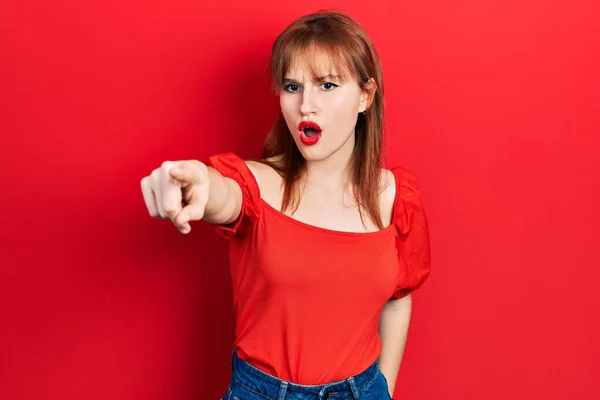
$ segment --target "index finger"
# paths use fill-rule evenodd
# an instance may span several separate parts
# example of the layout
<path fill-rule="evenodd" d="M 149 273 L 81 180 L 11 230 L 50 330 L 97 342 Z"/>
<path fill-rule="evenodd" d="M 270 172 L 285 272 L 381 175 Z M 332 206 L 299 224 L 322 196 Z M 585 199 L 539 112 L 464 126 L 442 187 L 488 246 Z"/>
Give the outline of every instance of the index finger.
<path fill-rule="evenodd" d="M 189 161 L 185 161 L 180 164 L 169 171 L 171 177 L 182 183 L 187 184 L 195 184 L 203 182 L 203 178 L 198 167 Z"/>

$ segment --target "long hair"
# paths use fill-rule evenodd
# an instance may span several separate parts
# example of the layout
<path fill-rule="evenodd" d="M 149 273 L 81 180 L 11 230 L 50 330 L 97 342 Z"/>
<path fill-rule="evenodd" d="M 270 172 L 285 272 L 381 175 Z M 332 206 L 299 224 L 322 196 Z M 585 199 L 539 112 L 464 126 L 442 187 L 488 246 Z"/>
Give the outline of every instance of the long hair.
<path fill-rule="evenodd" d="M 376 89 L 372 101 L 365 114 L 359 114 L 355 130 L 355 144 L 349 166 L 350 182 L 353 186 L 353 193 L 364 226 L 364 216 L 370 219 L 379 229 L 383 228 L 379 203 L 382 157 L 382 149 L 384 118 L 383 82 L 380 63 L 376 50 L 364 29 L 354 20 L 341 12 L 333 11 L 322 11 L 301 17 L 288 26 L 277 38 L 273 45 L 270 61 L 270 73 L 274 91 L 280 94 L 284 84 L 283 79 L 295 55 L 317 51 L 326 51 L 338 71 L 346 71 L 351 79 L 355 79 L 362 90 L 368 90 L 368 80 L 373 77 Z M 282 177 L 285 183 L 282 204 L 282 211 L 292 209 L 294 213 L 299 205 L 300 197 L 298 181 L 305 169 L 306 162 L 296 145 L 281 112 L 268 135 L 263 149 L 263 161 L 275 169 Z M 270 162 L 264 160 L 279 155 L 284 155 L 280 162 Z M 319 76 L 313 65 L 313 77 Z"/>

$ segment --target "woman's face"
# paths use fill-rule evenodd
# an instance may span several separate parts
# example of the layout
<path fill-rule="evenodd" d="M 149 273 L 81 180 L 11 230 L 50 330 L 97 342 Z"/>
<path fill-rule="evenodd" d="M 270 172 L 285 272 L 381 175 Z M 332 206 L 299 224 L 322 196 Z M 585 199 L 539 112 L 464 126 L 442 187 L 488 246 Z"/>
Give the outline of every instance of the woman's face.
<path fill-rule="evenodd" d="M 312 52 L 310 57 L 296 57 L 284 78 L 283 89 L 280 94 L 280 104 L 283 116 L 296 144 L 304 158 L 308 161 L 318 161 L 326 159 L 335 154 L 350 157 L 354 147 L 354 132 L 359 113 L 365 110 L 367 106 L 367 95 L 361 89 L 356 81 L 347 73 L 348 78 L 344 80 L 339 76 L 341 71 L 336 71 L 329 57 L 324 52 Z M 319 71 L 318 78 L 314 81 L 312 71 Z M 306 122 L 316 123 L 316 126 L 306 125 Z"/>

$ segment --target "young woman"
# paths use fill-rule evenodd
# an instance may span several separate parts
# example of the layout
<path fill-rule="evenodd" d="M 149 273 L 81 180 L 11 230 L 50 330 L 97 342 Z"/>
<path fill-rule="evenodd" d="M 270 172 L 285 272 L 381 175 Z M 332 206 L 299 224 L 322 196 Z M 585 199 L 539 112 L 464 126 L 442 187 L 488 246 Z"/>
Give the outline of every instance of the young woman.
<path fill-rule="evenodd" d="M 284 30 L 273 45 L 271 63 L 273 83 L 280 100 L 281 113 L 267 139 L 262 160 L 246 162 L 233 154 L 214 155 L 206 164 L 195 160 L 165 162 L 140 182 L 150 216 L 170 219 L 183 234 L 191 231 L 190 221 L 203 220 L 213 224 L 218 233 L 229 240 L 236 322 L 231 381 L 224 399 L 245 400 L 389 399 L 394 390 L 407 335 L 411 311 L 411 292 L 423 283 L 431 271 L 427 221 L 414 176 L 403 168 L 383 169 L 382 140 L 384 116 L 383 85 L 378 54 L 361 25 L 340 12 L 321 12 L 301 17 Z"/>

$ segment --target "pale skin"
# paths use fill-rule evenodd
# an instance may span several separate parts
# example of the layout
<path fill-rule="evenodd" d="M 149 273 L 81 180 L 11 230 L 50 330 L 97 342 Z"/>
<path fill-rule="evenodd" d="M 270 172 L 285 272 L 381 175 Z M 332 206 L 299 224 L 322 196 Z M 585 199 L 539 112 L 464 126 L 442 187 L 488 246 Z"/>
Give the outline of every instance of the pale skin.
<path fill-rule="evenodd" d="M 357 116 L 370 105 L 375 88 L 371 81 L 363 91 L 354 79 L 340 80 L 326 55 L 317 54 L 312 61 L 327 66 L 322 78 L 314 82 L 303 62 L 293 63 L 285 78 L 285 87 L 279 96 L 282 113 L 298 147 L 306 161 L 306 174 L 302 177 L 304 188 L 298 209 L 290 216 L 305 223 L 333 230 L 353 232 L 368 232 L 378 230 L 377 225 L 365 218 L 364 226 L 352 195 L 352 187 L 347 184 L 348 163 L 354 146 L 354 131 Z M 242 202 L 242 192 L 238 184 L 231 179 L 223 177 L 219 172 L 197 160 L 166 161 L 141 181 L 142 192 L 149 213 L 153 217 L 171 220 L 177 229 L 185 235 L 191 231 L 190 221 L 202 220 L 215 224 L 228 224 L 234 222 L 240 214 Z M 411 312 L 412 301 L 410 295 L 397 300 L 390 300 L 382 310 L 379 326 L 379 332 L 383 347 L 379 358 L 380 368 L 387 380 L 389 391 L 392 397 L 405 346 Z M 263 200 L 280 211 L 283 197 L 282 178 L 267 165 L 248 161 L 247 165 L 256 178 Z M 393 176 L 390 171 L 382 169 L 382 180 L 384 184 L 380 198 L 381 215 L 385 227 L 390 223 L 396 187 Z M 318 145 L 306 146 L 299 140 L 298 125 L 303 121 L 313 121 L 318 123 L 324 132 Z"/>

